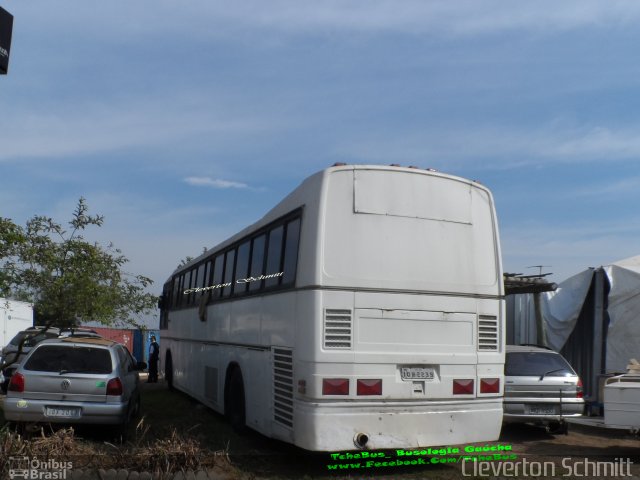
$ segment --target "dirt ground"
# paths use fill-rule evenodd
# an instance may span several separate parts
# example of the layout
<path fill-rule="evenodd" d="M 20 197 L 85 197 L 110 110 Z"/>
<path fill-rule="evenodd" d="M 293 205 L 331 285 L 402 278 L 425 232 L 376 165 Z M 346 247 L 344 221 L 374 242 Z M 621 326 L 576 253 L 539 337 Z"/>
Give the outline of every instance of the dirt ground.
<path fill-rule="evenodd" d="M 533 476 L 537 473 L 535 469 L 515 475 L 511 472 L 496 470 L 503 463 L 499 460 L 485 462 L 485 471 L 474 471 L 474 462 L 461 464 L 460 458 L 471 445 L 445 446 L 459 449 L 460 453 L 437 456 L 426 455 L 402 458 L 416 461 L 415 465 L 401 466 L 392 465 L 398 459 L 396 451 L 384 452 L 386 465 L 375 466 L 371 459 L 351 459 L 343 460 L 328 453 L 311 453 L 285 443 L 273 440 L 251 431 L 240 436 L 234 432 L 224 418 L 180 392 L 170 392 L 161 381 L 157 384 L 143 383 L 142 401 L 143 407 L 142 422 L 136 431 L 133 425 L 129 441 L 140 445 L 150 440 L 167 438 L 175 430 L 185 439 L 199 446 L 199 455 L 214 457 L 228 453 L 234 473 L 233 478 L 260 479 L 340 479 L 344 478 L 415 479 L 451 479 L 480 476 L 507 478 Z M 468 455 L 483 455 L 478 459 L 483 462 L 490 455 L 515 456 L 510 459 L 518 464 L 536 462 L 541 465 L 555 465 L 555 476 L 564 478 L 631 477 L 640 478 L 640 438 L 625 432 L 572 425 L 567 435 L 551 435 L 542 428 L 529 425 L 507 425 L 503 429 L 500 439 L 487 445 L 504 449 L 500 451 L 473 453 Z M 76 429 L 83 442 L 108 443 L 110 439 L 104 437 L 99 429 L 85 427 Z M 585 465 L 585 458 L 590 462 L 606 462 L 610 465 L 619 464 L 618 470 L 605 471 L 609 475 L 583 475 L 596 467 Z M 573 470 L 568 470 L 576 461 L 579 465 Z M 435 461 L 456 463 L 431 463 Z M 143 436 L 138 436 L 140 431 L 144 431 Z M 481 447 L 488 444 L 475 444 Z"/>
<path fill-rule="evenodd" d="M 191 429 L 192 434 L 210 450 L 228 449 L 232 464 L 250 477 L 291 479 L 310 478 L 326 479 L 345 478 L 406 478 L 410 479 L 435 478 L 461 478 L 465 477 L 460 464 L 430 464 L 426 466 L 388 467 L 369 467 L 365 473 L 362 469 L 331 470 L 328 466 L 344 462 L 334 459 L 327 453 L 312 453 L 266 437 L 251 431 L 240 437 L 233 432 L 224 418 L 179 392 L 167 392 L 163 384 L 145 385 L 145 395 L 149 400 L 156 395 L 170 401 L 174 406 L 189 405 L 192 413 L 177 414 L 182 408 L 174 409 L 172 421 Z M 568 435 L 552 435 L 539 426 L 514 424 L 504 426 L 499 440 L 488 445 L 510 446 L 513 455 L 530 462 L 554 462 L 556 476 L 562 477 L 570 472 L 564 465 L 571 466 L 576 462 L 584 462 L 585 458 L 592 462 L 632 462 L 629 473 L 640 478 L 640 438 L 626 432 L 571 424 Z M 160 429 L 165 428 L 168 418 L 159 419 L 158 412 L 149 410 L 147 414 L 150 422 Z M 466 465 L 465 473 L 473 473 L 472 466 Z M 387 452 L 387 456 L 393 460 L 396 456 L 395 452 Z M 574 472 L 580 474 L 586 469 L 575 468 Z M 456 446 L 462 452 L 466 445 Z M 487 444 L 475 444 L 482 447 Z"/>

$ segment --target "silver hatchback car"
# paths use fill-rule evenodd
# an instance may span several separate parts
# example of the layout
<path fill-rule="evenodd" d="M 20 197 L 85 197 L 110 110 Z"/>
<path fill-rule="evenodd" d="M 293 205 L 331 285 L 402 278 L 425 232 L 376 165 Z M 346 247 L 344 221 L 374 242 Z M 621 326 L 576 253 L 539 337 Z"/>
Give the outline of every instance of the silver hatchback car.
<path fill-rule="evenodd" d="M 18 423 L 35 423 L 40 422 L 126 425 L 140 410 L 139 370 L 146 368 L 145 362 L 137 362 L 123 345 L 101 338 L 81 338 L 69 337 L 42 341 L 32 349 L 11 377 L 4 405 L 4 413 L 6 420 Z"/>
<path fill-rule="evenodd" d="M 582 383 L 579 377 L 562 355 L 550 349 L 534 346 L 520 346 L 506 345 L 505 373 L 504 422 L 529 422 L 545 425 L 551 433 L 566 433 L 567 429 L 566 418 L 581 416 L 584 409 L 584 403 Z"/>

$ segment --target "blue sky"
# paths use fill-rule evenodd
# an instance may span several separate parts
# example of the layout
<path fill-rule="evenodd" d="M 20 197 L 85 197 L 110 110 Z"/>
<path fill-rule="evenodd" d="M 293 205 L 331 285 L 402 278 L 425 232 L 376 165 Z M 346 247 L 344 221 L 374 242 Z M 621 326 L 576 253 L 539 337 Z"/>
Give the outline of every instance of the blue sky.
<path fill-rule="evenodd" d="M 427 1 L 423 0 L 281 1 L 171 1 L 0 0 L 0 5 L 15 16 L 9 75 L 0 78 L 0 215 L 22 223 L 36 212 L 67 220 L 79 196 L 85 196 L 92 212 L 106 215 L 104 227 L 88 236 L 103 241 L 113 241 L 131 259 L 130 270 L 155 279 L 155 292 L 183 256 L 199 254 L 260 217 L 307 176 L 336 162 L 416 165 L 479 180 L 493 191 L 499 216 L 505 272 L 536 273 L 527 266 L 544 264 L 558 282 L 590 266 L 599 266 L 640 253 L 640 1 Z"/>

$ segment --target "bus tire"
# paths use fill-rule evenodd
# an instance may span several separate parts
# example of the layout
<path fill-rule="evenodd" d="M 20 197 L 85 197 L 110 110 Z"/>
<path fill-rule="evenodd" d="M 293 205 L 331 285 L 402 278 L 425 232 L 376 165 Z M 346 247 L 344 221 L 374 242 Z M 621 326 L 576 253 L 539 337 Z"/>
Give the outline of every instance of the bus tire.
<path fill-rule="evenodd" d="M 236 433 L 244 433 L 246 429 L 245 396 L 244 391 L 243 378 L 240 369 L 236 367 L 231 372 L 228 379 L 228 386 L 226 392 L 225 413 L 232 427 Z"/>
<path fill-rule="evenodd" d="M 172 356 L 170 351 L 167 351 L 165 359 L 165 379 L 169 390 L 172 391 L 174 390 L 173 381 L 173 373 Z"/>

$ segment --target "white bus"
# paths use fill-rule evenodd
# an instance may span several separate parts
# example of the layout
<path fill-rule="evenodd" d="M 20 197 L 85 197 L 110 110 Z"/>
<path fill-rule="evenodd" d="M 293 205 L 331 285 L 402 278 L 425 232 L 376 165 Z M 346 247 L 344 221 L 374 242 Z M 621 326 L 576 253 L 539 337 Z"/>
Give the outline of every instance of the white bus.
<path fill-rule="evenodd" d="M 496 440 L 501 429 L 504 355 L 504 311 L 501 260 L 496 217 L 491 192 L 477 182 L 418 168 L 337 164 L 310 177 L 260 220 L 172 273 L 165 285 L 161 302 L 161 352 L 167 383 L 230 418 L 235 427 L 247 426 L 263 434 L 314 451 L 424 447 Z"/>

